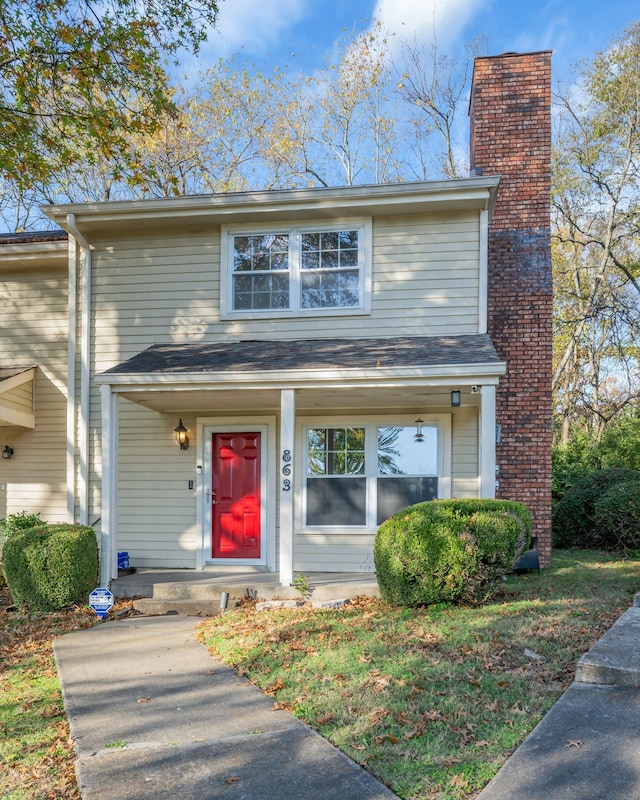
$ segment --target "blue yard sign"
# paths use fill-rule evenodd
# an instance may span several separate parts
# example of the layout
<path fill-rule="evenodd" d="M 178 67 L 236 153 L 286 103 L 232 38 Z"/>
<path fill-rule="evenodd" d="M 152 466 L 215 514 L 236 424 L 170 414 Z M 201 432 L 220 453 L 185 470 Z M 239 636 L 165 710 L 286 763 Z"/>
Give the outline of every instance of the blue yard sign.
<path fill-rule="evenodd" d="M 107 613 L 114 604 L 114 596 L 107 588 L 96 588 L 89 596 L 89 604 L 96 614 L 106 620 Z"/>

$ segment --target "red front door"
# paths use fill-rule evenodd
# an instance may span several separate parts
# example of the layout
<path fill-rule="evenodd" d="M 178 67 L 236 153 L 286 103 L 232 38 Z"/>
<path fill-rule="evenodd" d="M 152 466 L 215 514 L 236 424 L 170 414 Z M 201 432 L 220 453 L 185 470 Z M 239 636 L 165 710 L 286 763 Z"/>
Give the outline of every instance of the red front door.
<path fill-rule="evenodd" d="M 261 471 L 260 460 L 261 450 L 260 433 L 243 433 L 213 433 L 212 533 L 212 557 L 218 558 L 256 559 L 260 557 L 261 511 L 260 482 Z"/>

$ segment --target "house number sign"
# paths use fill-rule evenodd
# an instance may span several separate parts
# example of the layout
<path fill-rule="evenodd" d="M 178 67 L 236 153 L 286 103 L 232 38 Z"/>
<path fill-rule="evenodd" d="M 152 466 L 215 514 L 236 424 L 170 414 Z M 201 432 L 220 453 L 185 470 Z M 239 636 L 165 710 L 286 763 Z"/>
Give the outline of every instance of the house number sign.
<path fill-rule="evenodd" d="M 290 450 L 284 450 L 282 454 L 282 473 L 284 477 L 282 481 L 282 490 L 286 492 L 291 491 L 291 481 L 289 477 L 292 471 L 292 456 Z"/>

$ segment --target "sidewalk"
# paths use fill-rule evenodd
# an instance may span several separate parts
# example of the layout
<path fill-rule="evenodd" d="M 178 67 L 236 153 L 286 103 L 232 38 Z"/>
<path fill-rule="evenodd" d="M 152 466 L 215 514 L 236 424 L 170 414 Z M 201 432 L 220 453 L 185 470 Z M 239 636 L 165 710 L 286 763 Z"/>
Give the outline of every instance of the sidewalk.
<path fill-rule="evenodd" d="M 273 711 L 273 701 L 212 657 L 193 637 L 194 617 L 167 616 L 163 617 L 134 617 L 67 634 L 54 640 L 54 649 L 77 756 L 77 772 L 83 800 L 333 800 L 391 800 L 396 796 L 317 734 L 286 711 Z M 574 683 L 482 792 L 476 800 L 640 800 L 640 607 L 633 607 L 579 660 Z"/>
<path fill-rule="evenodd" d="M 83 800 L 292 800 L 392 800 L 396 796 L 302 722 L 285 711 L 273 711 L 273 700 L 210 656 L 206 648 L 194 639 L 195 617 L 167 616 L 163 617 L 134 617 L 70 633 L 54 640 L 54 650 L 77 757 L 76 769 Z"/>

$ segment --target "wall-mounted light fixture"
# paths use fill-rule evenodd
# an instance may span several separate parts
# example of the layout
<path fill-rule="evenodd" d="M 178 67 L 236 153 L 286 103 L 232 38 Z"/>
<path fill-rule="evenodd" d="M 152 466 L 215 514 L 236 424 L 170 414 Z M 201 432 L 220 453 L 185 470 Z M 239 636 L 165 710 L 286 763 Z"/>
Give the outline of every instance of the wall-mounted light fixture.
<path fill-rule="evenodd" d="M 181 417 L 178 426 L 174 429 L 175 431 L 176 440 L 181 450 L 187 450 L 189 447 L 189 440 L 187 435 L 188 429 L 183 425 Z"/>
<path fill-rule="evenodd" d="M 453 390 L 451 393 L 451 407 L 460 407 L 461 403 L 461 390 Z"/>
<path fill-rule="evenodd" d="M 414 436 L 414 441 L 417 443 L 421 443 L 424 441 L 423 426 L 424 421 L 420 418 L 415 420 L 416 428 L 416 432 Z"/>
<path fill-rule="evenodd" d="M 9 446 L 10 445 L 5 445 L 5 446 L 2 452 L 2 458 L 6 459 L 10 459 L 14 454 L 14 449 Z"/>

